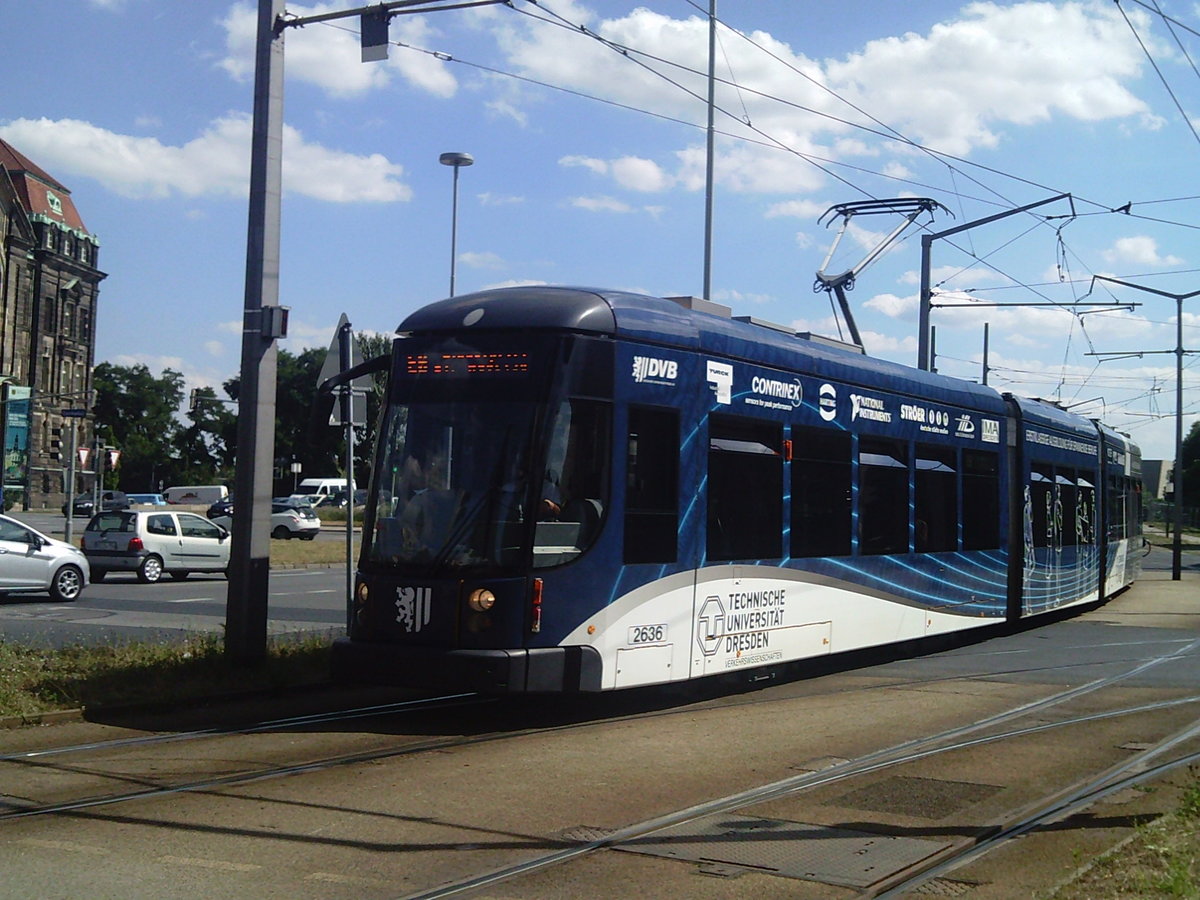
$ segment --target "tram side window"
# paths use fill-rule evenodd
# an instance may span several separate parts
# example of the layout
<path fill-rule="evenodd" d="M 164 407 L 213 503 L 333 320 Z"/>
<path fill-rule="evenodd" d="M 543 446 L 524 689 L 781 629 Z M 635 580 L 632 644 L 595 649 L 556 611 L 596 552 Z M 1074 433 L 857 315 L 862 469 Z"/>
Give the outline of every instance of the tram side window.
<path fill-rule="evenodd" d="M 780 425 L 713 415 L 709 422 L 707 533 L 707 557 L 711 560 L 756 559 L 773 559 L 782 557 L 782 508 L 783 486 L 782 429 Z"/>
<path fill-rule="evenodd" d="M 624 563 L 669 563 L 677 560 L 679 455 L 680 443 L 678 414 L 672 410 L 631 407 L 629 411 L 624 529 Z"/>
<path fill-rule="evenodd" d="M 1059 518 L 1058 522 L 1062 546 L 1074 546 L 1077 542 L 1077 492 L 1075 480 L 1075 474 L 1072 469 L 1056 469 L 1055 480 L 1057 492 L 1058 514 Z"/>
<path fill-rule="evenodd" d="M 915 471 L 915 550 L 919 553 L 957 550 L 958 537 L 957 482 L 955 453 L 953 449 L 919 444 L 916 448 Z"/>
<path fill-rule="evenodd" d="M 998 458 L 995 453 L 972 450 L 962 450 L 962 503 L 963 549 L 968 550 L 980 550 L 995 549 L 1000 546 L 999 468 Z"/>
<path fill-rule="evenodd" d="M 1127 536 L 1132 537 L 1142 534 L 1143 508 L 1142 483 L 1139 479 L 1129 479 L 1129 499 L 1127 505 Z"/>
<path fill-rule="evenodd" d="M 1031 474 L 1031 512 L 1033 547 L 1046 547 L 1053 546 L 1054 504 L 1054 490 L 1053 469 L 1050 465 L 1033 464 Z"/>
<path fill-rule="evenodd" d="M 1124 539 L 1127 535 L 1127 518 L 1125 484 L 1125 479 L 1112 475 L 1109 479 L 1108 525 L 1108 541 L 1115 541 Z"/>
<path fill-rule="evenodd" d="M 1096 513 L 1095 490 L 1095 474 L 1090 472 L 1080 472 L 1077 482 L 1077 507 L 1076 524 L 1077 542 L 1082 545 L 1089 545 L 1095 543 L 1095 519 Z"/>
<path fill-rule="evenodd" d="M 859 450 L 859 548 L 862 554 L 888 554 L 908 552 L 909 477 L 907 445 L 897 441 L 867 438 L 861 438 Z"/>
<path fill-rule="evenodd" d="M 851 437 L 845 432 L 822 429 L 793 429 L 794 455 L 791 467 L 792 498 L 791 552 L 794 558 L 850 555 L 852 530 L 852 492 Z"/>

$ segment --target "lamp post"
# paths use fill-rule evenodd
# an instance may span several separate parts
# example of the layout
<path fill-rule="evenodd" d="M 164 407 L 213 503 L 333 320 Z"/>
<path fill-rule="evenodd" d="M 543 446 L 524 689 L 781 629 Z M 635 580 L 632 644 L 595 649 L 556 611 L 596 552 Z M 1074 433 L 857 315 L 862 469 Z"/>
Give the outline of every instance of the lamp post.
<path fill-rule="evenodd" d="M 470 154 L 463 152 L 447 152 L 440 155 L 439 162 L 444 165 L 452 167 L 454 171 L 453 182 L 452 207 L 451 247 L 450 270 L 450 280 L 449 295 L 454 297 L 455 291 L 456 238 L 457 228 L 458 182 L 459 168 L 473 164 L 474 160 Z"/>

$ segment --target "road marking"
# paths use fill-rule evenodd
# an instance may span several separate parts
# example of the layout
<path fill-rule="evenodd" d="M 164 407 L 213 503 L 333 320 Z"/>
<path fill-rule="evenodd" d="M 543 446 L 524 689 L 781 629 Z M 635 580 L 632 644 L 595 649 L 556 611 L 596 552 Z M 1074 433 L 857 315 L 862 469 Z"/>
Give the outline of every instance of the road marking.
<path fill-rule="evenodd" d="M 221 602 L 215 598 L 205 597 L 198 597 L 196 598 L 188 598 L 164 600 L 163 602 L 173 604 L 208 602 Z"/>
<path fill-rule="evenodd" d="M 373 879 L 355 876 L 350 876 L 338 873 L 314 872 L 305 876 L 304 880 L 336 884 L 358 886 L 377 886 L 386 883 L 378 879 Z"/>
<path fill-rule="evenodd" d="M 45 849 L 63 850 L 86 853 L 94 855 L 107 855 L 111 852 L 107 848 L 62 840 L 53 840 L 26 838 L 19 840 L 19 843 L 30 846 Z"/>
<path fill-rule="evenodd" d="M 159 862 L 228 871 L 247 872 L 262 869 L 260 865 L 231 862 L 230 861 L 171 856 L 164 856 L 159 858 Z"/>

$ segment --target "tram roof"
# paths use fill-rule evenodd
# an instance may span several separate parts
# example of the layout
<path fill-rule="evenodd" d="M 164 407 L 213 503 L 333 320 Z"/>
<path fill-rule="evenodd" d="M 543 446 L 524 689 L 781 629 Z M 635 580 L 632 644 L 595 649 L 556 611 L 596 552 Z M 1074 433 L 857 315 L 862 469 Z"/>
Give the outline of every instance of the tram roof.
<path fill-rule="evenodd" d="M 465 327 L 481 330 L 564 330 L 611 335 L 639 342 L 724 357 L 783 370 L 804 370 L 825 378 L 1004 414 L 1006 407 L 999 393 L 986 386 L 924 371 L 820 342 L 783 328 L 706 310 L 723 308 L 713 304 L 691 302 L 704 309 L 688 308 L 686 302 L 627 292 L 588 288 L 542 285 L 496 289 L 453 297 L 427 305 L 409 315 L 396 330 L 411 334 L 459 330 Z"/>
<path fill-rule="evenodd" d="M 1057 429 L 1095 440 L 1098 436 L 1098 429 L 1102 426 L 1098 423 L 1068 411 L 1050 401 L 1034 398 L 1026 398 L 1008 393 L 1007 397 L 1018 407 L 1021 417 L 1026 423 Z M 1115 437 L 1116 432 L 1108 431 Z"/>

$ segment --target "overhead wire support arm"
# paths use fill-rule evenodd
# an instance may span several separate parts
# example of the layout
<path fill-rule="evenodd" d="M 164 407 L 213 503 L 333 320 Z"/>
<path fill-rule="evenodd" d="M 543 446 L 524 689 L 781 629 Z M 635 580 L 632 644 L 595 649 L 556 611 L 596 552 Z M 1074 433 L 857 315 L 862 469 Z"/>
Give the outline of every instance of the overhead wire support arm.
<path fill-rule="evenodd" d="M 1062 193 L 1049 198 L 966 223 L 940 232 L 929 232 L 921 236 L 922 257 L 921 264 L 921 281 L 919 303 L 918 342 L 918 368 L 928 372 L 932 367 L 930 340 L 930 314 L 932 305 L 931 268 L 931 247 L 934 240 L 951 236 L 967 230 L 1034 209 L 1066 198 L 1070 204 L 1072 218 L 1076 214 L 1073 197 L 1070 193 Z"/>
<path fill-rule="evenodd" d="M 883 253 L 886 248 L 924 212 L 933 213 L 937 208 L 953 215 L 946 207 L 931 198 L 897 198 L 885 200 L 862 200 L 833 205 L 818 218 L 818 223 L 829 225 L 837 218 L 841 218 L 841 224 L 825 258 L 816 274 L 814 291 L 825 291 L 835 295 L 853 342 L 861 347 L 862 341 L 845 292 L 853 288 L 857 276 Z M 864 258 L 850 269 L 835 275 L 826 274 L 826 270 L 847 230 L 852 218 L 857 215 L 873 215 L 877 214 L 898 214 L 904 216 L 903 221 L 869 251 Z"/>
<path fill-rule="evenodd" d="M 382 2 L 345 10 L 341 10 L 307 16 L 281 17 L 277 23 L 277 28 L 298 27 L 346 18 L 383 13 L 389 15 L 403 15 L 408 13 L 440 11 L 471 8 L 480 6 L 505 4 L 509 0 L 460 0 L 460 2 L 439 2 L 439 0 L 392 0 L 392 2 Z"/>

